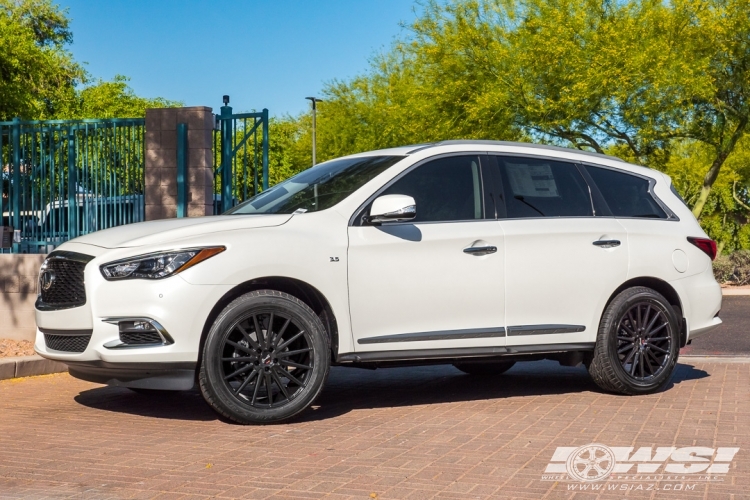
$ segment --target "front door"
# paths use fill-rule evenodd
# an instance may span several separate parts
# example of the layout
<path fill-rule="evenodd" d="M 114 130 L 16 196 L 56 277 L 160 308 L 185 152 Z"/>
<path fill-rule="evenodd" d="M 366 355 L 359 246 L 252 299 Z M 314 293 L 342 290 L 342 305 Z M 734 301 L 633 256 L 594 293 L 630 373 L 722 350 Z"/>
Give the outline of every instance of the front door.
<path fill-rule="evenodd" d="M 476 154 L 440 158 L 420 165 L 400 177 L 379 194 L 402 194 L 412 196 L 416 202 L 417 216 L 413 221 L 375 226 L 362 225 L 349 227 L 349 290 L 351 319 L 356 351 L 441 349 L 505 345 L 504 328 L 505 304 L 503 271 L 504 249 L 502 230 L 495 219 L 495 211 L 492 205 L 486 211 L 481 159 Z"/>

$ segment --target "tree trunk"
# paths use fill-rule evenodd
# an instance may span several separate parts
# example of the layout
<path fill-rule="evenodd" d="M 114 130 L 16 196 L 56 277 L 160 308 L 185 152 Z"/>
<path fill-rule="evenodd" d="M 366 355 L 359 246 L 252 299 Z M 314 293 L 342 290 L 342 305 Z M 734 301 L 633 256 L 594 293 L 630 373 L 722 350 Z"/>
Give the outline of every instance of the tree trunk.
<path fill-rule="evenodd" d="M 747 117 L 743 117 L 738 123 L 732 136 L 725 141 L 720 147 L 712 164 L 705 176 L 702 188 L 698 199 L 692 210 L 694 216 L 699 219 L 711 190 L 713 185 L 718 177 L 721 169 L 727 158 L 733 151 L 738 140 L 743 136 L 747 122 Z"/>

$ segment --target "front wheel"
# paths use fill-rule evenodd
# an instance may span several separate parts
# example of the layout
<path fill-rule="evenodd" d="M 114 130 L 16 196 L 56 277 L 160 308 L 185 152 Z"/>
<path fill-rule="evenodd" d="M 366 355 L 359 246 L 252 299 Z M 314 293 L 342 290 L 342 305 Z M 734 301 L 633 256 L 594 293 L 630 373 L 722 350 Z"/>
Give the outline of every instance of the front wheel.
<path fill-rule="evenodd" d="M 605 390 L 629 395 L 654 393 L 664 387 L 669 381 L 675 368 L 679 352 L 679 336 L 678 321 L 673 308 L 662 295 L 647 287 L 633 287 L 622 292 L 613 299 L 604 312 L 599 329 L 594 353 L 588 368 L 590 374 L 597 385 Z"/>
<path fill-rule="evenodd" d="M 326 332 L 317 315 L 305 304 L 295 297 L 278 291 L 260 290 L 243 295 L 228 305 L 216 320 L 207 337 L 199 375 L 199 385 L 204 398 L 218 413 L 231 420 L 243 424 L 259 424 L 274 423 L 290 418 L 306 409 L 321 392 L 329 371 L 330 353 Z"/>

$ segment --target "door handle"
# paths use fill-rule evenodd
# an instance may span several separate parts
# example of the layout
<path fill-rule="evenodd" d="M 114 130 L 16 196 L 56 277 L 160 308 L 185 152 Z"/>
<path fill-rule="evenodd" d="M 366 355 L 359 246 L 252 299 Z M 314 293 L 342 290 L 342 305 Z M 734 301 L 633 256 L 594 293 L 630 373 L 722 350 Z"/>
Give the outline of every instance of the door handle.
<path fill-rule="evenodd" d="M 622 243 L 618 240 L 598 240 L 593 242 L 593 245 L 603 248 L 611 248 L 619 246 Z"/>
<path fill-rule="evenodd" d="M 463 252 L 471 255 L 480 256 L 489 254 L 497 252 L 497 247 L 493 246 L 484 246 L 480 247 L 470 247 L 463 249 Z"/>

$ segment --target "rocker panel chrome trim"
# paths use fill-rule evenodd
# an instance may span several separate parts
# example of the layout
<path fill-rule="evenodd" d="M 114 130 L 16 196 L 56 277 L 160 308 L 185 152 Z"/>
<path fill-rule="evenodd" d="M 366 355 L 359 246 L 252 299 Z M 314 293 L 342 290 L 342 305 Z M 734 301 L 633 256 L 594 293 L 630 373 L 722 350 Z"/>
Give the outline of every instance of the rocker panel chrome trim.
<path fill-rule="evenodd" d="M 384 343 L 424 341 L 464 339 L 482 338 L 505 337 L 505 327 L 498 327 L 496 328 L 487 328 L 423 332 L 390 335 L 358 339 L 358 344 L 367 344 Z"/>
<path fill-rule="evenodd" d="M 579 325 L 551 324 L 545 325 L 534 325 L 512 326 L 508 328 L 507 336 L 543 335 L 554 334 L 576 333 L 585 331 L 585 326 Z"/>

